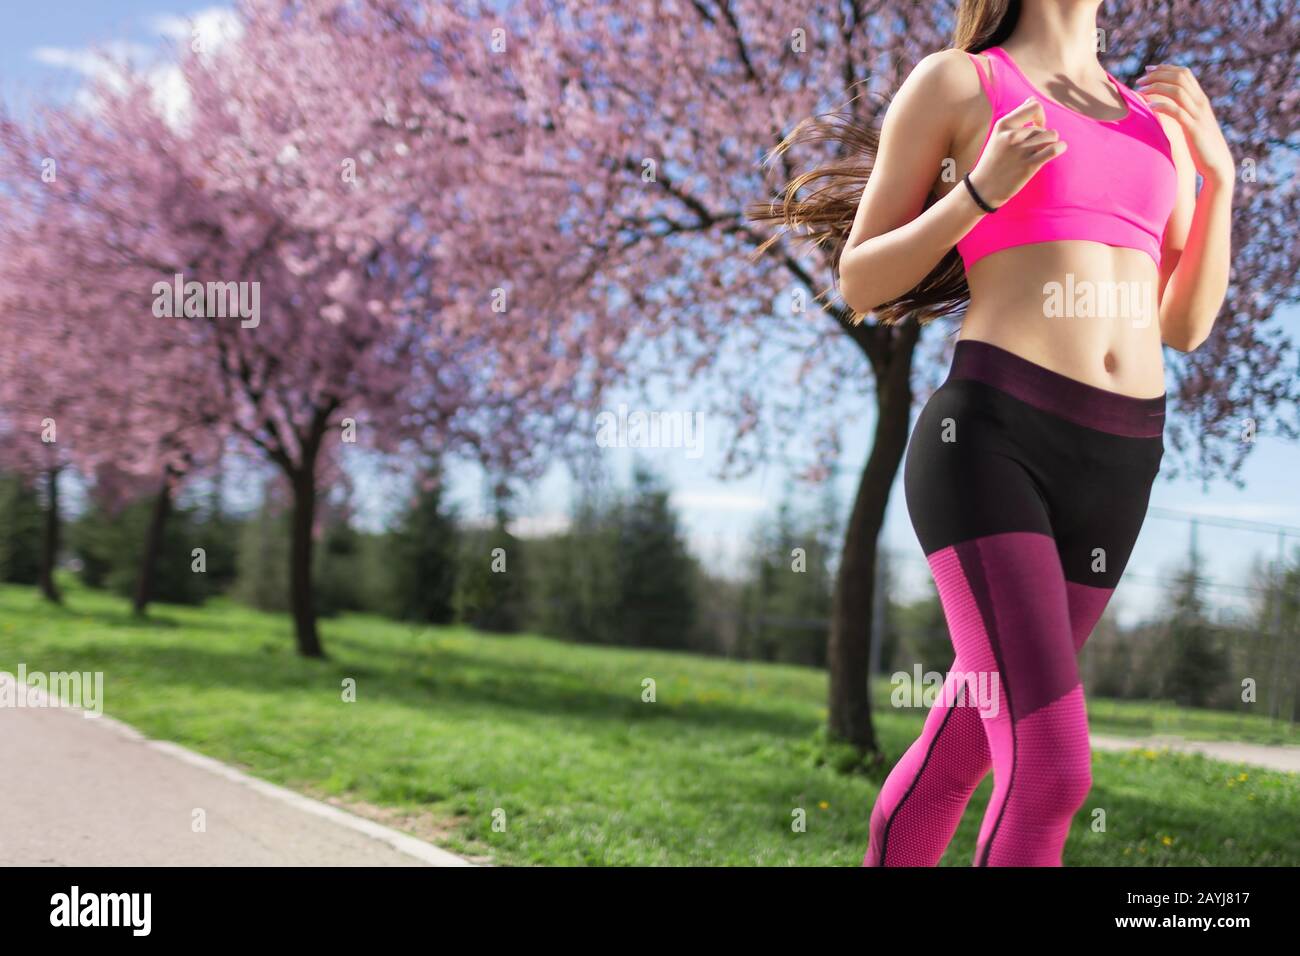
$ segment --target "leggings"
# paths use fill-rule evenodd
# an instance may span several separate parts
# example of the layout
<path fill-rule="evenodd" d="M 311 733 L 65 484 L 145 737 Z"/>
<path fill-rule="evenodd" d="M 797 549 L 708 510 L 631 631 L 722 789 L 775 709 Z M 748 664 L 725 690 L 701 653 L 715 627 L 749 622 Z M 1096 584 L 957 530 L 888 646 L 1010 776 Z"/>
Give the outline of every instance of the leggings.
<path fill-rule="evenodd" d="M 903 469 L 908 513 L 934 577 L 956 654 L 942 691 L 929 711 L 923 730 L 886 778 L 871 814 L 865 866 L 936 866 L 976 788 L 991 768 L 995 785 L 979 832 L 973 866 L 1059 866 L 1069 826 L 1091 788 L 1091 751 L 1077 656 L 1118 583 L 1144 519 L 1151 488 L 1162 458 L 1165 397 L 1134 398 L 1080 382 L 980 340 L 958 340 L 948 376 L 923 407 L 912 433 Z"/>

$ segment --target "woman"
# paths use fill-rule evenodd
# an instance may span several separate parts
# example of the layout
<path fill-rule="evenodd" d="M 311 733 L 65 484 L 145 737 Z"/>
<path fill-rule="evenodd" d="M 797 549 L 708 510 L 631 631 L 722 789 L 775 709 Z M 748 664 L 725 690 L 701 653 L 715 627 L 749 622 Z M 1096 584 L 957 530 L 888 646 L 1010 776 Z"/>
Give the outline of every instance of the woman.
<path fill-rule="evenodd" d="M 1206 340 L 1227 290 L 1233 160 L 1204 95 L 1190 72 L 1172 65 L 1151 66 L 1132 90 L 1103 70 L 1096 53 L 1098 0 L 962 0 L 954 48 L 930 55 L 907 78 L 885 115 L 870 173 L 838 262 L 841 295 L 854 312 L 889 322 L 965 309 L 949 375 L 916 420 L 905 462 L 904 485 L 909 514 L 936 581 L 955 649 L 955 662 L 921 734 L 889 775 L 873 808 L 865 866 L 937 865 L 975 788 L 991 768 L 995 787 L 978 836 L 974 865 L 1059 865 L 1069 825 L 1091 787 L 1089 736 L 1076 656 L 1102 612 L 1130 555 L 1162 456 L 1165 400 L 1162 343 L 1189 352 Z"/>

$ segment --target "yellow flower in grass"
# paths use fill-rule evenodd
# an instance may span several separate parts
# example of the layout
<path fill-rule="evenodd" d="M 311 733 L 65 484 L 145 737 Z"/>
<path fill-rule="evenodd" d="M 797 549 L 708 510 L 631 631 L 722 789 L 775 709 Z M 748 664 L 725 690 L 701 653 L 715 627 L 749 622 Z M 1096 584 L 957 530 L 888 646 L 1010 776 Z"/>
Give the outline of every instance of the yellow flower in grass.
<path fill-rule="evenodd" d="M 1171 846 L 1174 841 L 1172 837 L 1168 836 L 1164 836 L 1160 838 L 1163 845 L 1167 846 Z"/>
<path fill-rule="evenodd" d="M 1248 781 L 1248 774 L 1245 772 L 1241 772 L 1237 778 L 1238 781 L 1243 782 Z"/>
<path fill-rule="evenodd" d="M 1148 748 L 1142 752 L 1144 757 L 1150 760 L 1155 760 L 1158 756 L 1158 752 L 1152 749 Z"/>
<path fill-rule="evenodd" d="M 821 810 L 825 810 L 829 809 L 829 803 L 826 801 L 821 801 L 818 805 Z"/>

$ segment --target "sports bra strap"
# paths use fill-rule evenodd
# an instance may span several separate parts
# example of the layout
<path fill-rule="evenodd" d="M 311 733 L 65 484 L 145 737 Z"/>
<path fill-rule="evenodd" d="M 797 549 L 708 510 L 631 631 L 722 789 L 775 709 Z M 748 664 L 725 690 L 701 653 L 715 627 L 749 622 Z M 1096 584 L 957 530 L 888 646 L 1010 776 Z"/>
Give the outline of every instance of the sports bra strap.
<path fill-rule="evenodd" d="M 994 70 L 992 57 L 983 60 L 976 54 L 968 52 L 967 54 L 975 68 L 981 85 L 991 105 L 996 105 L 994 88 L 989 78 L 986 74 L 986 70 L 991 74 Z"/>

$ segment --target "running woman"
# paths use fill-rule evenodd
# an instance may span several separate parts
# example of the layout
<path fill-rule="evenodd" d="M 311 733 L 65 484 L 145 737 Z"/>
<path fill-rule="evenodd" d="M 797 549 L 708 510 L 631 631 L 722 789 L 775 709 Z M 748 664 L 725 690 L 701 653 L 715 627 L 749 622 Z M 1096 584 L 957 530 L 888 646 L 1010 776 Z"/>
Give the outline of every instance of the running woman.
<path fill-rule="evenodd" d="M 961 0 L 953 48 L 928 55 L 914 68 L 888 107 L 863 191 L 839 258 L 839 291 L 853 311 L 887 322 L 964 311 L 949 373 L 915 421 L 903 469 L 908 512 L 936 582 L 956 654 L 945 685 L 919 736 L 887 777 L 870 817 L 866 866 L 933 866 L 939 862 L 977 785 L 991 769 L 995 786 L 978 835 L 974 866 L 1059 866 L 1070 823 L 1092 787 L 1089 735 L 1077 657 L 1119 581 L 1141 526 L 1164 451 L 1165 392 L 1162 345 L 1189 352 L 1207 339 L 1227 291 L 1234 162 L 1205 95 L 1189 70 L 1153 64 L 1131 89 L 1102 68 L 1096 51 L 1098 0 Z"/>

